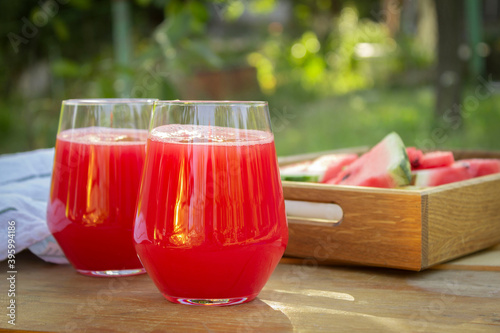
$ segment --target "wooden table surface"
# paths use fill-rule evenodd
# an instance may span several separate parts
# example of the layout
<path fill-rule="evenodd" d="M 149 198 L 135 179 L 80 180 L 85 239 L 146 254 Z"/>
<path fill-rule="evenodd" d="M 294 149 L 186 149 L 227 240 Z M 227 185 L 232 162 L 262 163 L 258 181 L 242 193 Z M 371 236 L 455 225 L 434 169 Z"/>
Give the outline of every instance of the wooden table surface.
<path fill-rule="evenodd" d="M 80 332 L 161 332 L 165 331 L 240 332 L 322 332 L 363 330 L 378 332 L 500 332 L 500 245 L 484 251 L 422 272 L 413 272 L 389 269 L 336 266 L 326 266 L 317 261 L 285 258 L 281 262 L 257 299 L 250 303 L 227 307 L 203 307 L 172 304 L 163 298 L 147 275 L 124 278 L 95 278 L 79 275 L 70 266 L 46 264 L 26 251 L 17 256 L 16 305 L 16 326 L 9 325 L 6 316 L 2 315 L 0 327 L 27 331 Z M 2 278 L 1 307 L 6 314 L 8 286 Z"/>

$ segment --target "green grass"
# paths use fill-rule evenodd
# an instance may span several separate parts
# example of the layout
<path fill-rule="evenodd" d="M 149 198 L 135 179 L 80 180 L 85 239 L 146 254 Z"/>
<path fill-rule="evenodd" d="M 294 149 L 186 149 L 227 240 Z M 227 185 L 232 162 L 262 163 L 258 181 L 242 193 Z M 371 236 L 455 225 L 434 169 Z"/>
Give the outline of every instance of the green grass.
<path fill-rule="evenodd" d="M 297 87 L 295 91 L 279 91 L 269 98 L 272 121 L 278 155 L 282 156 L 358 146 L 372 146 L 393 130 L 400 135 L 407 146 L 417 146 L 430 149 L 443 148 L 500 149 L 500 94 L 494 94 L 482 100 L 477 104 L 465 109 L 466 116 L 460 129 L 454 129 L 450 124 L 445 122 L 438 124 L 434 122 L 434 90 L 431 85 L 417 88 L 381 88 L 355 92 L 341 96 L 319 99 L 307 95 Z M 59 113 L 59 101 L 41 99 L 28 103 L 18 101 L 8 104 L 6 100 L 0 104 L 0 154 L 54 146 Z M 464 92 L 464 101 L 474 99 L 474 86 Z M 464 107 L 469 106 L 463 102 Z"/>
<path fill-rule="evenodd" d="M 467 117 L 463 118 L 462 126 L 457 130 L 447 121 L 434 122 L 434 91 L 432 87 L 419 87 L 421 88 L 375 89 L 356 92 L 333 98 L 294 105 L 292 101 L 286 102 L 281 101 L 280 105 L 271 105 L 272 110 L 279 115 L 279 110 L 286 110 L 286 117 L 273 117 L 273 123 L 277 153 L 281 156 L 358 146 L 374 145 L 390 132 L 395 131 L 400 135 L 407 146 L 417 146 L 430 149 L 462 148 L 481 149 L 500 149 L 500 137 L 498 133 L 500 122 L 500 95 L 493 95 L 467 110 Z M 473 89 L 468 89 L 464 95 L 464 99 L 468 96 L 474 96 Z"/>

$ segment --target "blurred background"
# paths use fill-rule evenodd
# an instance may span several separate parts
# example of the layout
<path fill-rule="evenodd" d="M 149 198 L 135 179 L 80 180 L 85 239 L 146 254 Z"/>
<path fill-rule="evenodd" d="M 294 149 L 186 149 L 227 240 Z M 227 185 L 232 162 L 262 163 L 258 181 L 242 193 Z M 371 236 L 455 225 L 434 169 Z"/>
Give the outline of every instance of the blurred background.
<path fill-rule="evenodd" d="M 277 151 L 280 156 L 355 146 L 374 144 L 391 131 L 399 133 L 406 144 L 428 149 L 445 148 L 500 149 L 500 85 L 495 82 L 500 79 L 500 0 L 238 0 L 216 1 L 144 0 L 27 0 L 0 2 L 0 27 L 2 34 L 0 57 L 0 154 L 54 146 L 61 101 L 70 98 L 123 97 L 151 97 L 163 99 L 236 99 L 269 101 Z"/>

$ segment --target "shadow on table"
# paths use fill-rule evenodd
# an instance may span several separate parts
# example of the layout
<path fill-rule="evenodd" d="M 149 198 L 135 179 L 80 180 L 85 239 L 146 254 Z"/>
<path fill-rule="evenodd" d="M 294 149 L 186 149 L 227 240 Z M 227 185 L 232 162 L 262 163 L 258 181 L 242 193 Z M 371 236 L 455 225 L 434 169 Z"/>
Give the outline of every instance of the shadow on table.
<path fill-rule="evenodd" d="M 178 331 L 206 331 L 251 332 L 270 331 L 289 332 L 293 331 L 293 327 L 288 317 L 279 310 L 275 310 L 258 298 L 251 302 L 239 305 L 223 307 L 208 307 L 179 305 L 169 306 L 169 318 L 175 317 L 177 310 L 180 317 L 178 325 L 173 326 L 171 318 L 168 322 L 158 324 L 148 332 L 154 333 Z M 192 319 L 187 322 L 185 322 L 188 318 Z M 190 312 L 187 316 L 185 312 Z M 181 317 L 184 313 L 184 318 Z"/>

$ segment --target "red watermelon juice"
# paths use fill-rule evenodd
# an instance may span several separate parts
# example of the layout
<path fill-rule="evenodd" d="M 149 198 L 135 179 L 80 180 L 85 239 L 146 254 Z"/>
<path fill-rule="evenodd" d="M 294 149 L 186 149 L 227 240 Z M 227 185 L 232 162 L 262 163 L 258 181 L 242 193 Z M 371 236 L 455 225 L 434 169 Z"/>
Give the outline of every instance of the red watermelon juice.
<path fill-rule="evenodd" d="M 130 275 L 144 272 L 133 245 L 133 224 L 137 198 L 145 155 L 146 130 L 115 129 L 93 127 L 63 131 L 57 135 L 55 158 L 47 217 L 49 228 L 70 262 L 80 273 L 90 275 Z"/>
<path fill-rule="evenodd" d="M 284 252 L 288 239 L 287 225 L 283 195 L 272 134 L 267 132 L 187 125 L 166 125 L 153 130 L 147 144 L 147 154 L 134 232 L 137 252 L 148 273 L 164 296 L 171 301 L 184 304 L 225 305 L 247 302 L 255 298 L 269 278 Z"/>

